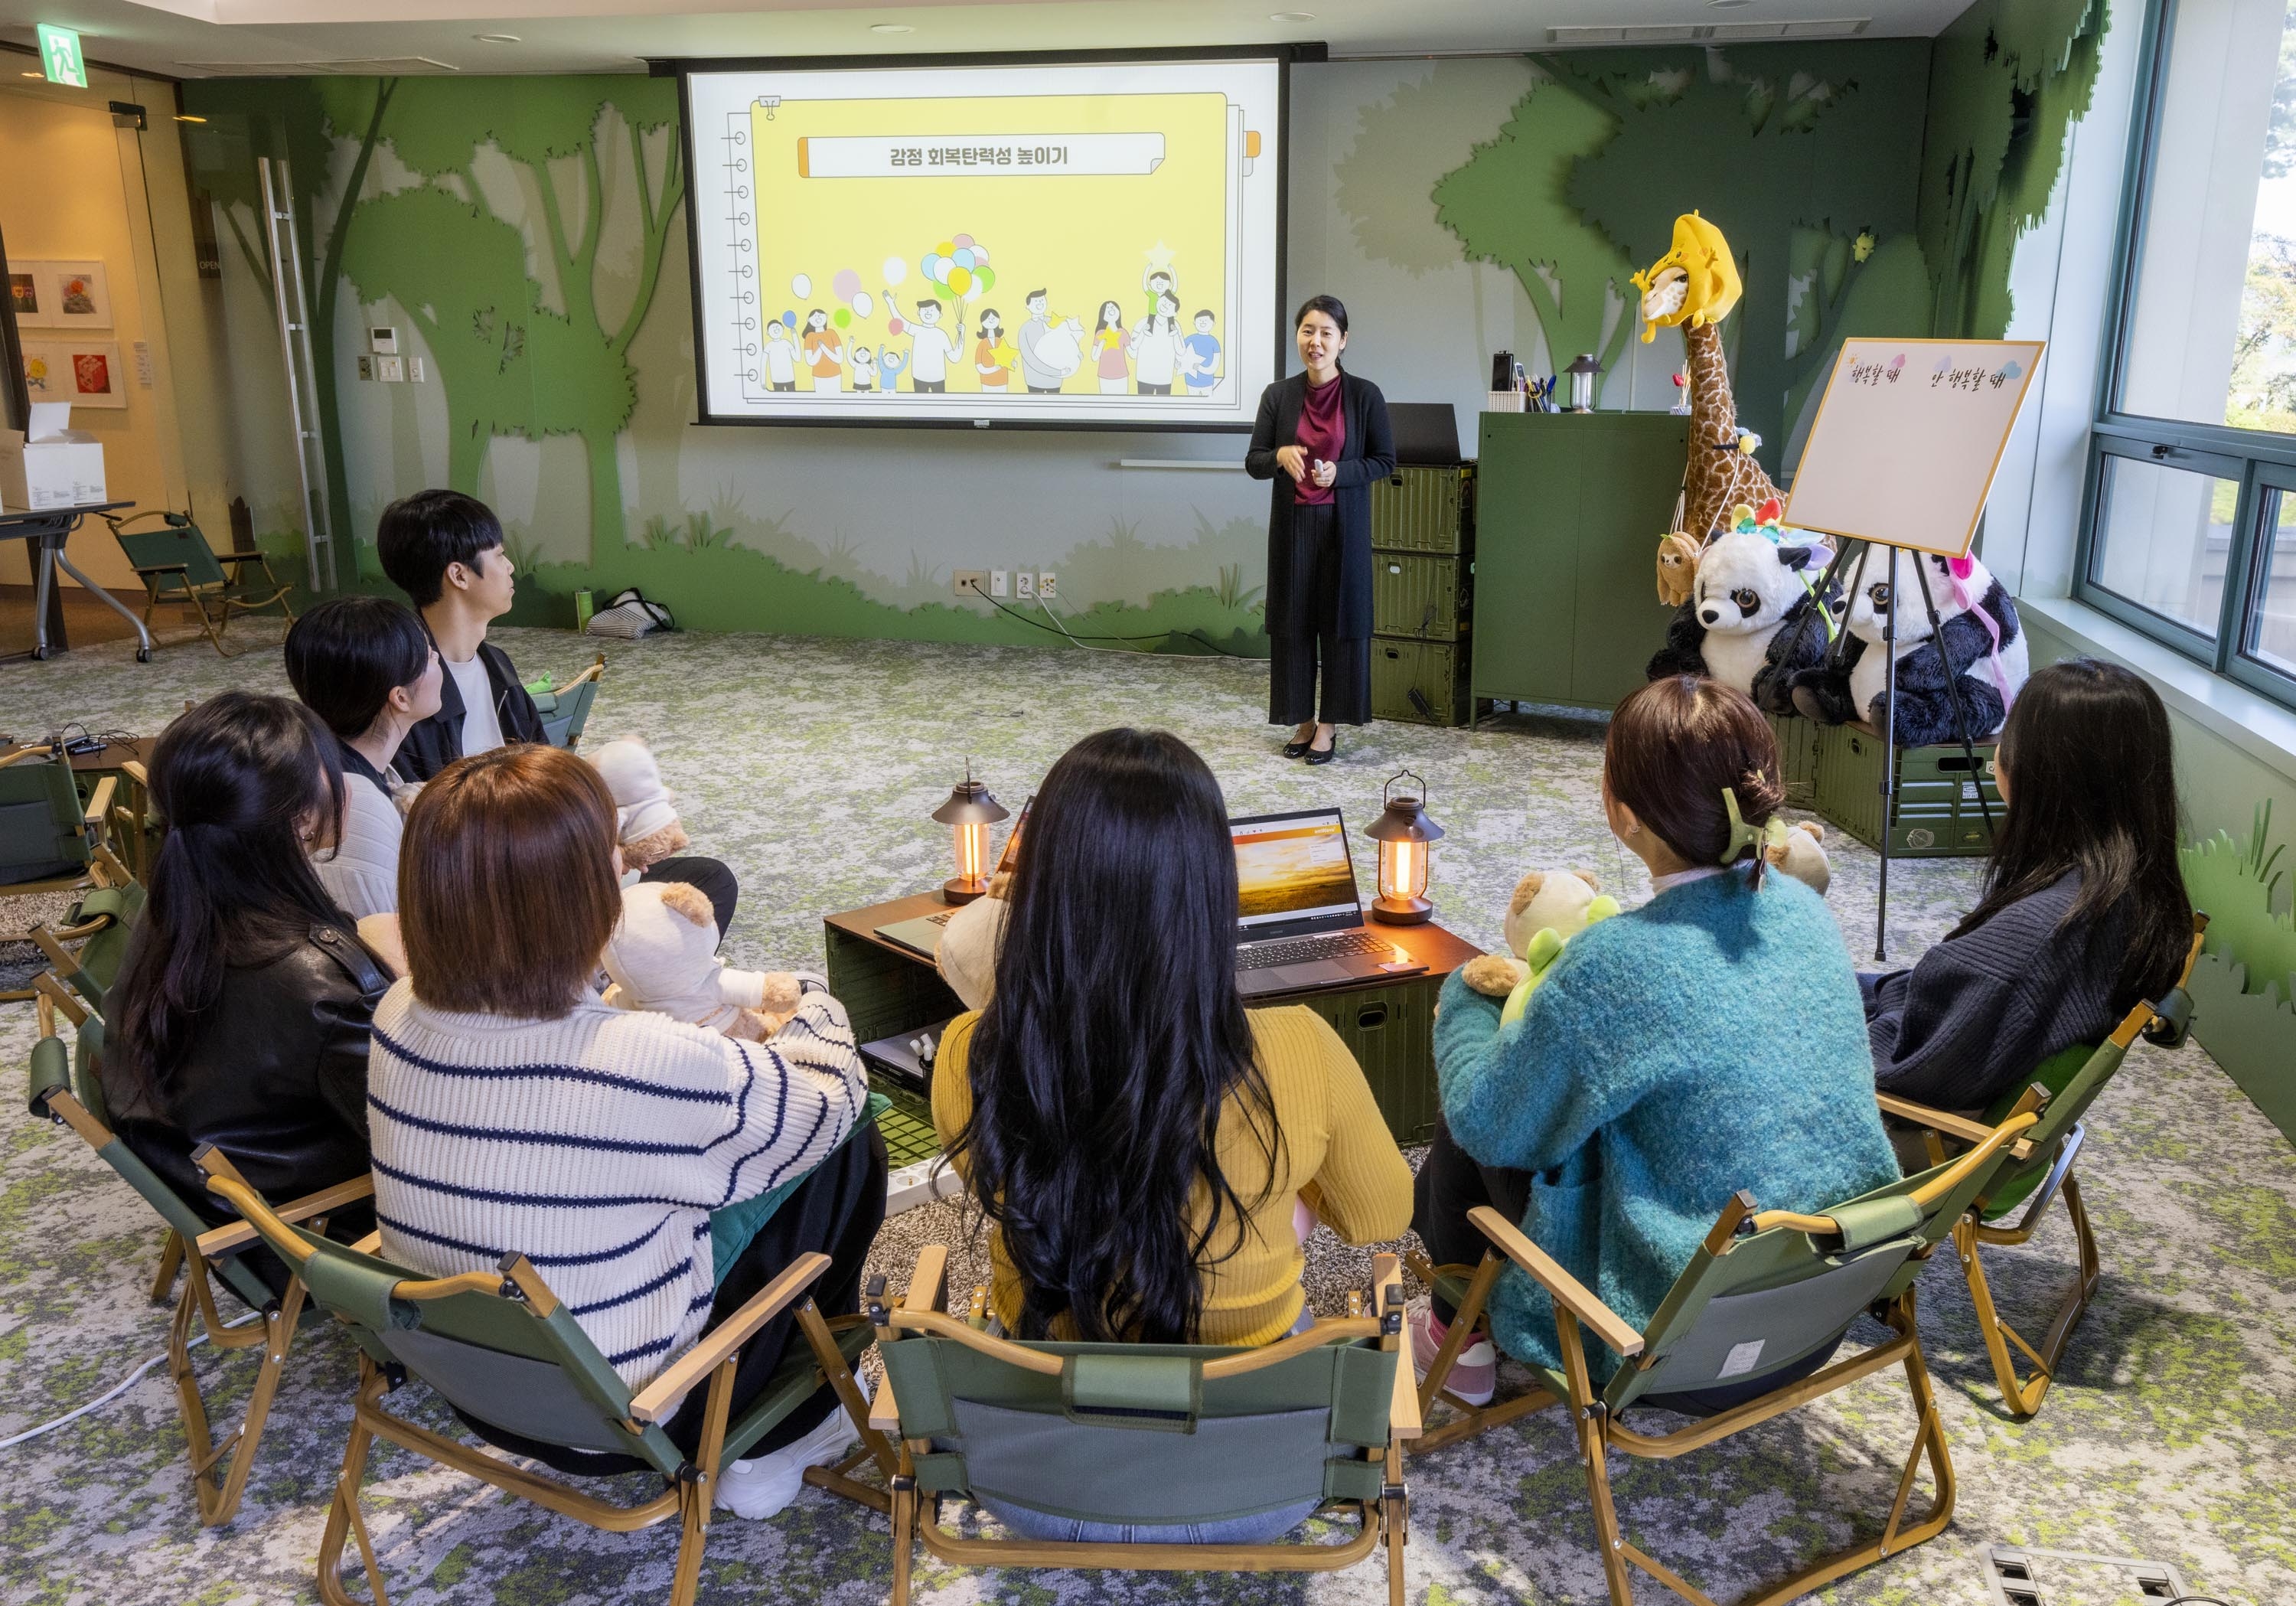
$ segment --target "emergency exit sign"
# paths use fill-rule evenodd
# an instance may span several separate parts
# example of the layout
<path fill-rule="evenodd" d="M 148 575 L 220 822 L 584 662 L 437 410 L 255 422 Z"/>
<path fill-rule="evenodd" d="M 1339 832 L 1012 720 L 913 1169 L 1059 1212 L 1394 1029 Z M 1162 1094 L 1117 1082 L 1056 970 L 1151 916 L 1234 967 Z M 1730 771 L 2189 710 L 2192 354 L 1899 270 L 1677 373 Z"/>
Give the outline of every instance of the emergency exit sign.
<path fill-rule="evenodd" d="M 85 89 L 88 86 L 86 65 L 79 37 L 75 30 L 40 22 L 37 27 L 37 43 L 47 81 Z"/>

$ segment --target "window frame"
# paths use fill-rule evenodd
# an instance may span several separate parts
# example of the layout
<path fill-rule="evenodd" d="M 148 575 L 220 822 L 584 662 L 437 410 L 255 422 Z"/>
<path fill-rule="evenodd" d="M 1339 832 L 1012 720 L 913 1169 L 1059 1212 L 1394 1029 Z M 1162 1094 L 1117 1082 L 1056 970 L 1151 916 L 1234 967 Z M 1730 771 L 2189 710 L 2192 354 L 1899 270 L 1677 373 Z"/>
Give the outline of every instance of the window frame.
<path fill-rule="evenodd" d="M 2296 708 L 2296 677 L 2258 660 L 2246 647 L 2261 601 L 2261 563 L 2268 566 L 2272 544 L 2262 530 L 2275 490 L 2296 495 L 2296 436 L 2156 417 L 2128 410 L 2120 404 L 2136 299 L 2138 259 L 2149 214 L 2177 0 L 2150 0 L 2144 9 L 2130 134 L 2107 305 L 2104 351 L 2087 448 L 2071 588 L 2072 597 L 2271 700 Z M 2106 589 L 2097 578 L 2106 460 L 2114 457 L 2206 474 L 2238 482 L 2222 599 L 2212 638 Z"/>

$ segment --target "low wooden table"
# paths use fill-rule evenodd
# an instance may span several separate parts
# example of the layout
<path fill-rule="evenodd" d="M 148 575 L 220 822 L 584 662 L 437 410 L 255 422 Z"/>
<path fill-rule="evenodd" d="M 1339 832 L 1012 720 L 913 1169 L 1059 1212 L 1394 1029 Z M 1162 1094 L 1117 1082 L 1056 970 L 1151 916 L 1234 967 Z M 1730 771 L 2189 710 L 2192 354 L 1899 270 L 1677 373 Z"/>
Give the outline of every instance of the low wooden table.
<path fill-rule="evenodd" d="M 1411 927 L 1371 926 L 1428 968 L 1419 975 L 1367 981 L 1359 986 L 1257 998 L 1252 1008 L 1305 1004 L 1332 1025 L 1360 1064 L 1391 1132 L 1400 1143 L 1424 1142 L 1431 1136 L 1440 1110 L 1431 1045 L 1436 996 L 1447 976 L 1482 951 L 1437 924 Z M 824 934 L 829 985 L 846 1009 L 857 1042 L 914 1033 L 962 1012 L 964 1005 L 940 979 L 931 960 L 876 935 L 875 927 L 940 912 L 951 906 L 935 891 L 824 917 Z M 879 1085 L 899 1104 L 914 1102 L 903 1089 Z"/>
<path fill-rule="evenodd" d="M 128 762 L 148 767 L 152 738 L 123 737 L 110 740 L 101 750 L 70 754 L 70 766 L 85 796 L 95 777 L 117 774 L 119 780 L 111 818 L 105 821 L 107 840 L 130 871 L 140 879 L 147 876 L 150 856 L 148 836 L 150 801 L 145 788 L 124 770 Z M 0 743 L 0 758 L 6 758 L 28 746 L 45 744 L 20 742 Z"/>

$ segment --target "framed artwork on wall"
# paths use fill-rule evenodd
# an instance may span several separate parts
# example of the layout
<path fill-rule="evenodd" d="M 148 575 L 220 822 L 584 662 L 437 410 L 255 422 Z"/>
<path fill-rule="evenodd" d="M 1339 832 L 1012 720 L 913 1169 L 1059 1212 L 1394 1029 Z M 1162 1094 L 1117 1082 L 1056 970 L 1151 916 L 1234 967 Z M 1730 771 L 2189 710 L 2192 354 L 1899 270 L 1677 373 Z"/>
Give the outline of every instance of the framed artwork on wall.
<path fill-rule="evenodd" d="M 106 342 L 24 342 L 23 362 L 29 398 L 34 401 L 63 401 L 78 408 L 125 408 L 127 405 L 125 374 L 118 344 Z"/>
<path fill-rule="evenodd" d="M 53 300 L 53 291 L 46 286 L 45 264 L 11 264 L 7 268 L 8 288 L 19 328 L 44 328 L 53 326 L 53 320 L 49 310 Z"/>
<path fill-rule="evenodd" d="M 44 300 L 49 301 L 49 327 L 77 330 L 112 327 L 113 320 L 103 263 L 94 260 L 46 262 L 39 287 Z"/>

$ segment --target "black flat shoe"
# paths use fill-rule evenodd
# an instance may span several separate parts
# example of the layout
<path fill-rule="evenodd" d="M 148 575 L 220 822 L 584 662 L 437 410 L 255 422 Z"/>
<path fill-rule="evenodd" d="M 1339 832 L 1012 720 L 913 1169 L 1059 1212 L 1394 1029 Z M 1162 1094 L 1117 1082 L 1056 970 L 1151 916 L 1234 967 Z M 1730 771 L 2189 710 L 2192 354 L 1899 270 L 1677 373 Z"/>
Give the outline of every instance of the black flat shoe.
<path fill-rule="evenodd" d="M 1295 741 L 1285 745 L 1281 751 L 1283 757 L 1287 759 L 1298 759 L 1309 752 L 1310 743 Z"/>
<path fill-rule="evenodd" d="M 1304 753 L 1304 762 L 1312 766 L 1330 763 L 1336 756 L 1336 740 L 1331 748 L 1317 750 L 1311 746 Z"/>

